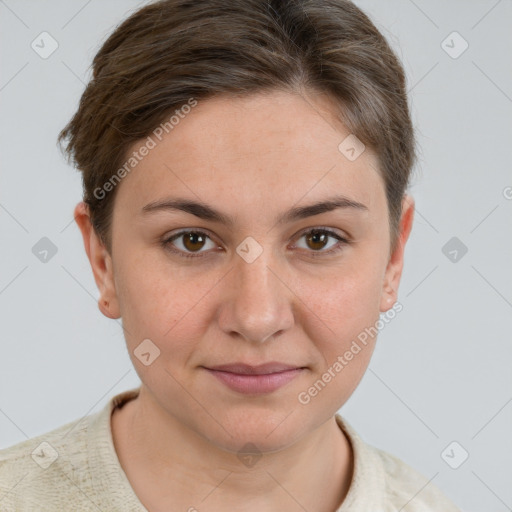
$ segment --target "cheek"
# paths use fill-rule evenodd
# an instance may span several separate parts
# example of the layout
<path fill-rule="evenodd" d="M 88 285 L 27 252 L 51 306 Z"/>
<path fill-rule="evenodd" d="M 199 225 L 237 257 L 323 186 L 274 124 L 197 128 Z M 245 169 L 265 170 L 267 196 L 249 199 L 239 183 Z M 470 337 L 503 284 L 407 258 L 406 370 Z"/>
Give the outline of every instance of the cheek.
<path fill-rule="evenodd" d="M 347 398 L 360 380 L 366 369 L 372 355 L 377 333 L 375 327 L 380 317 L 380 300 L 382 284 L 383 265 L 382 261 L 377 261 L 373 251 L 367 251 L 368 256 L 360 252 L 357 258 L 340 267 L 339 272 L 321 287 L 312 280 L 310 284 L 315 293 L 311 295 L 308 305 L 311 311 L 308 315 L 309 320 L 308 338 L 313 340 L 320 355 L 318 359 L 319 364 L 315 369 L 315 377 L 323 381 L 322 374 L 331 371 L 324 376 L 330 390 L 324 393 L 324 399 L 330 396 L 336 404 L 340 399 Z"/>
<path fill-rule="evenodd" d="M 195 278 L 186 272 L 182 272 L 164 261 L 161 257 L 155 258 L 148 251 L 144 258 L 130 257 L 116 267 L 116 284 L 123 323 L 126 329 L 125 335 L 128 345 L 132 350 L 144 339 L 148 338 L 154 341 L 163 353 L 167 351 L 168 340 L 173 339 L 173 351 L 175 355 L 180 352 L 181 345 L 191 347 L 190 340 L 195 338 L 195 331 L 200 314 L 197 309 L 201 307 L 201 298 L 208 288 L 203 281 L 200 286 L 194 286 Z M 187 332 L 187 339 L 182 338 Z"/>
<path fill-rule="evenodd" d="M 205 294 L 213 285 L 204 282 L 197 286 L 192 285 L 193 280 L 171 270 L 170 265 L 163 265 L 156 261 L 145 261 L 143 267 L 140 261 L 135 265 L 129 265 L 119 268 L 119 295 L 126 345 L 133 365 L 140 379 L 150 389 L 162 389 L 163 385 L 172 396 L 184 395 L 182 386 L 190 387 L 189 376 L 185 370 L 194 354 L 198 350 L 197 346 L 203 336 L 202 326 L 205 322 Z M 144 362 L 143 354 L 150 354 Z"/>
<path fill-rule="evenodd" d="M 363 376 L 369 364 L 375 345 L 377 331 L 375 327 L 379 318 L 379 305 L 380 289 L 378 275 L 367 271 L 363 275 L 351 274 L 335 280 L 323 297 L 317 296 L 314 309 L 321 321 L 321 331 L 315 330 L 313 324 L 318 327 L 318 320 L 310 314 L 310 330 L 308 336 L 316 346 L 318 364 L 314 366 L 310 381 L 302 388 L 297 398 L 301 406 L 314 409 L 320 414 L 331 415 L 338 411 L 353 393 Z"/>
<path fill-rule="evenodd" d="M 321 287 L 313 278 L 308 289 L 315 291 L 309 300 L 311 310 L 318 315 L 333 332 L 331 337 L 336 336 L 338 344 L 358 335 L 360 331 L 369 325 L 373 325 L 379 318 L 382 287 L 383 266 L 382 262 L 370 257 L 361 254 L 339 267 L 339 272 L 334 272 L 329 280 L 325 280 Z"/>

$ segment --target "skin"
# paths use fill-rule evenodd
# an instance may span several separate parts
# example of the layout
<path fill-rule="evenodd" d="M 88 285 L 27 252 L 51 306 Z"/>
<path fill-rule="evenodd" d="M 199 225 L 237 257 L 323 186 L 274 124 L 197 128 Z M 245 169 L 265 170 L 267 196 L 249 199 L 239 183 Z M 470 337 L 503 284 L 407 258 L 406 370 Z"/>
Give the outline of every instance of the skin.
<path fill-rule="evenodd" d="M 76 205 L 75 215 L 100 294 L 99 309 L 109 318 L 122 318 L 128 351 L 142 383 L 140 396 L 112 414 L 112 431 L 118 458 L 136 494 L 148 510 L 186 510 L 297 511 L 309 510 L 331 512 L 340 506 L 349 489 L 354 466 L 350 444 L 333 417 L 350 396 L 367 369 L 375 343 L 375 337 L 306 405 L 299 403 L 298 394 L 308 390 L 366 328 L 373 325 L 395 303 L 403 266 L 404 248 L 412 226 L 414 203 L 410 195 L 404 198 L 397 248 L 391 253 L 388 210 L 384 186 L 375 155 L 368 148 L 353 162 L 337 149 L 349 132 L 334 116 L 335 107 L 326 95 L 273 92 L 235 99 L 222 97 L 200 102 L 118 185 L 112 225 L 112 254 L 108 253 L 92 228 L 85 203 Z M 251 364 L 278 361 L 307 368 L 282 388 L 264 395 L 244 395 L 231 390 L 201 367 L 242 361 Z M 177 196 L 202 201 L 235 218 L 231 227 L 176 210 L 142 214 L 141 207 L 153 201 Z M 368 209 L 342 208 L 281 225 L 275 223 L 276 216 L 293 207 L 320 202 L 336 192 L 365 205 Z M 201 253 L 206 257 L 183 258 L 162 246 L 161 241 L 183 229 L 204 231 L 209 238 L 187 244 L 184 235 L 167 244 L 188 254 Z M 329 228 L 349 240 L 338 252 L 327 254 L 339 241 L 330 235 L 323 244 L 311 240 L 306 229 Z M 138 345 L 148 337 L 160 349 L 160 355 L 147 367 L 133 354 Z M 246 237 L 253 237 L 264 251 L 250 264 L 235 251 Z M 255 444 L 263 456 L 251 467 L 244 466 L 236 454 L 247 442 Z"/>

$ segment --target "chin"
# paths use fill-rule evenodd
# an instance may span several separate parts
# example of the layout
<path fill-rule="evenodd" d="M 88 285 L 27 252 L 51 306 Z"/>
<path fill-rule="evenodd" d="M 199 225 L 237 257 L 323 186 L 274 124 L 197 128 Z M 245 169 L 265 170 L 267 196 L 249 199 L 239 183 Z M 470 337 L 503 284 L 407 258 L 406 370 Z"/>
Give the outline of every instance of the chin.
<path fill-rule="evenodd" d="M 292 407 L 282 407 L 278 409 L 266 409 L 262 407 L 242 407 L 230 410 L 225 410 L 221 416 L 215 416 L 222 426 L 215 430 L 214 438 L 210 440 L 224 449 L 237 453 L 244 445 L 251 443 L 263 452 L 283 449 L 299 440 L 301 436 L 306 435 L 307 425 L 299 418 L 300 408 L 294 413 Z"/>

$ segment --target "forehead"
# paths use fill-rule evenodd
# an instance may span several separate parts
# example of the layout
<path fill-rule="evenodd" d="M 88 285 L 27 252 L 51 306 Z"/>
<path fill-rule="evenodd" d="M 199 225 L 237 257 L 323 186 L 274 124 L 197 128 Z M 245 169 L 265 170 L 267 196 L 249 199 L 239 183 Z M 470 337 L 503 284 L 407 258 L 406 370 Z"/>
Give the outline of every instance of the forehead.
<path fill-rule="evenodd" d="M 311 199 L 335 192 L 349 196 L 356 201 L 375 203 L 376 195 L 383 194 L 383 185 L 375 156 L 367 147 L 356 160 L 349 160 L 338 146 L 352 134 L 336 117 L 336 105 L 326 96 L 307 97 L 286 92 L 272 92 L 236 98 L 225 96 L 199 101 L 196 106 L 178 118 L 172 128 L 158 138 L 153 135 L 154 146 L 124 179 L 116 201 L 140 208 L 149 202 L 172 195 L 187 195 L 192 198 L 218 203 L 226 202 L 243 204 L 248 208 L 261 206 L 262 201 L 270 205 L 284 202 L 294 204 L 302 198 Z M 141 146 L 142 141 L 132 146 L 132 152 Z"/>

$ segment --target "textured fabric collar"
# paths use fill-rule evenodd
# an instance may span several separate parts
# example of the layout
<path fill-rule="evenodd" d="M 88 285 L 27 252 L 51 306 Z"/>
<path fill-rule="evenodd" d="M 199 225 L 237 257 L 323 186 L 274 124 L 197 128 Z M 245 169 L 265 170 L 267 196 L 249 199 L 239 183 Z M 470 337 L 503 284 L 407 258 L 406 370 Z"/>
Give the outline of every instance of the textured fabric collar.
<path fill-rule="evenodd" d="M 140 388 L 135 388 L 121 393 L 113 397 L 100 412 L 93 417 L 88 429 L 87 440 L 87 447 L 90 464 L 90 473 L 92 477 L 93 486 L 97 495 L 101 497 L 101 501 L 108 503 L 107 510 L 115 511 L 148 512 L 146 508 L 142 505 L 130 484 L 120 462 L 114 447 L 111 424 L 111 417 L 113 410 L 138 396 Z"/>

